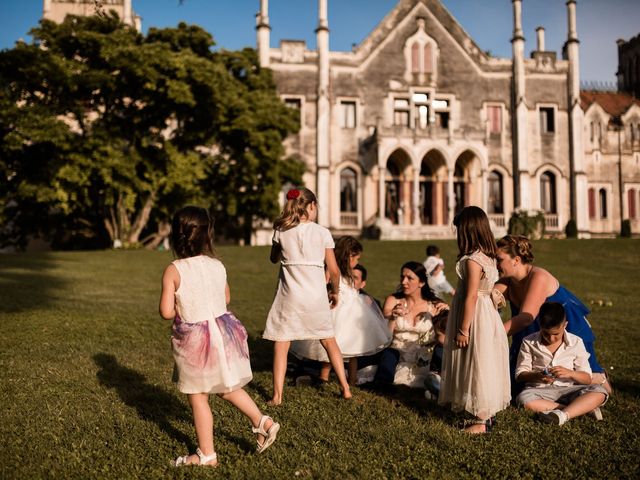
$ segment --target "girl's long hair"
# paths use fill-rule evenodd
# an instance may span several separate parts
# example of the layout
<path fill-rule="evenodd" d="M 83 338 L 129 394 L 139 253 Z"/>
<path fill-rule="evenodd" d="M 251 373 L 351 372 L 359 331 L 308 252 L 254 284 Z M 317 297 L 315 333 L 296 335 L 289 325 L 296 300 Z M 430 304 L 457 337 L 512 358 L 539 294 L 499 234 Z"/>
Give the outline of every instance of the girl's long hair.
<path fill-rule="evenodd" d="M 532 251 L 533 246 L 527 237 L 520 235 L 508 235 L 498 240 L 497 245 L 498 248 L 508 254 L 511 258 L 520 257 L 523 264 L 533 264 L 534 256 Z"/>
<path fill-rule="evenodd" d="M 296 191 L 300 194 L 295 198 L 287 199 L 283 209 L 280 215 L 274 222 L 273 226 L 274 230 L 286 231 L 298 225 L 303 219 L 307 217 L 307 208 L 310 204 L 315 203 L 317 204 L 317 200 L 315 194 L 307 188 L 301 187 L 299 188 L 290 190 L 286 197 L 289 198 L 292 192 Z"/>
<path fill-rule="evenodd" d="M 457 240 L 459 251 L 458 259 L 465 255 L 469 255 L 476 251 L 480 251 L 491 258 L 497 259 L 497 247 L 495 239 L 491 230 L 488 218 L 484 211 L 480 208 L 475 206 L 469 206 L 462 209 L 462 211 L 456 215 L 453 222 L 457 229 Z"/>
<path fill-rule="evenodd" d="M 354 283 L 353 272 L 350 266 L 350 256 L 360 254 L 363 250 L 362 244 L 358 240 L 351 236 L 341 236 L 335 243 L 335 254 L 337 263 L 342 277 L 346 279 L 351 286 Z"/>
<path fill-rule="evenodd" d="M 443 301 L 438 297 L 435 294 L 428 284 L 426 269 L 422 263 L 415 261 L 409 261 L 402 265 L 400 272 L 402 276 L 402 270 L 407 269 L 413 272 L 418 277 L 419 281 L 424 283 L 421 289 L 421 296 L 423 300 L 430 301 L 438 303 Z M 394 295 L 394 297 L 400 299 L 405 297 L 401 284 Z"/>
<path fill-rule="evenodd" d="M 208 212 L 205 208 L 194 206 L 185 206 L 174 214 L 173 218 L 170 238 L 173 252 L 176 257 L 181 259 L 201 255 L 205 255 L 216 258 L 213 242 L 213 222 Z"/>

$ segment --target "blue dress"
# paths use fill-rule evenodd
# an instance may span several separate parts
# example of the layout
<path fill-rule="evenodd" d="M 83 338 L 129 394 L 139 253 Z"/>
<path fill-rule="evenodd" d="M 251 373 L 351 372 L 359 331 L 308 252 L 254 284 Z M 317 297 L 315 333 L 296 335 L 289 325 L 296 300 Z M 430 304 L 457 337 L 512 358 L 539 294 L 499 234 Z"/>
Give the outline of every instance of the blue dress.
<path fill-rule="evenodd" d="M 602 373 L 604 370 L 597 360 L 594 347 L 595 336 L 586 317 L 591 312 L 574 294 L 562 286 L 559 286 L 555 293 L 547 298 L 545 302 L 556 302 L 562 304 L 565 310 L 568 324 L 566 330 L 570 333 L 577 335 L 582 339 L 586 349 L 589 354 L 589 363 L 593 373 Z M 522 390 L 523 384 L 516 384 L 514 373 L 519 352 L 523 339 L 527 336 L 540 330 L 539 319 L 537 316 L 534 321 L 524 329 L 512 336 L 509 358 L 512 386 L 512 391 L 518 391 Z M 521 308 L 510 301 L 512 317 L 518 315 Z"/>

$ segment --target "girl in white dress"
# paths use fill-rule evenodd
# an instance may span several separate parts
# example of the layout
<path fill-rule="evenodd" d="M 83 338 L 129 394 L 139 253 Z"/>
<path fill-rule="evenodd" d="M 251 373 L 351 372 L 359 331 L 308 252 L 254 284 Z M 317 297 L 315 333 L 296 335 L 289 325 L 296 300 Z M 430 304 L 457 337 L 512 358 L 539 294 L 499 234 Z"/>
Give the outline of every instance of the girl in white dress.
<path fill-rule="evenodd" d="M 263 338 L 274 341 L 273 386 L 274 390 L 270 405 L 278 405 L 282 403 L 288 351 L 292 340 L 319 340 L 326 352 L 340 383 L 343 399 L 351 398 L 351 393 L 347 382 L 341 353 L 334 336 L 331 309 L 338 304 L 340 272 L 334 254 L 334 243 L 329 230 L 315 223 L 317 216 L 317 201 L 314 193 L 305 188 L 291 189 L 287 194 L 287 200 L 281 215 L 274 223 L 274 234 L 270 260 L 274 263 L 280 262 L 279 280 L 275 297 L 266 322 Z M 330 279 L 331 291 L 327 294 L 325 262 Z"/>
<path fill-rule="evenodd" d="M 387 326 L 387 322 L 377 304 L 367 295 L 363 295 L 355 288 L 354 283 L 353 268 L 358 264 L 363 248 L 361 244 L 353 236 L 343 236 L 336 241 L 335 254 L 341 276 L 339 289 L 340 301 L 332 311 L 332 315 L 335 337 L 343 357 L 349 359 L 349 385 L 355 385 L 357 377 L 358 363 L 358 357 L 374 354 L 384 349 L 391 342 L 391 333 Z M 297 357 L 317 360 L 323 362 L 319 377 L 321 381 L 328 381 L 331 367 L 325 351 L 318 341 L 305 340 L 293 342 L 292 351 Z"/>
<path fill-rule="evenodd" d="M 175 364 L 173 379 L 181 392 L 186 393 L 193 412 L 195 429 L 199 446 L 194 454 L 179 457 L 172 463 L 176 466 L 190 465 L 217 466 L 218 462 L 213 443 L 213 418 L 209 403 L 209 394 L 213 393 L 234 405 L 252 422 L 258 443 L 257 452 L 262 452 L 273 443 L 281 425 L 261 413 L 255 403 L 242 387 L 252 379 L 246 330 L 235 316 L 227 310 L 230 294 L 225 267 L 214 255 L 212 239 L 212 225 L 207 209 L 189 206 L 178 211 L 173 218 L 171 234 L 173 253 L 178 258 L 165 269 L 162 280 L 162 291 L 159 308 L 161 316 L 168 320 L 174 319 L 172 341 L 172 346 Z"/>
<path fill-rule="evenodd" d="M 498 251 L 486 214 L 478 207 L 470 206 L 463 209 L 454 219 L 454 224 L 457 228 L 457 238 L 459 253 L 456 269 L 459 279 L 446 329 L 443 364 L 442 386 L 439 397 L 439 404 L 451 404 L 453 411 L 466 411 L 477 418 L 464 429 L 470 433 L 485 433 L 490 431 L 495 421 L 494 415 L 508 406 L 511 398 L 510 391 L 508 342 L 504 326 L 491 298 L 491 293 L 498 276 L 496 261 Z"/>

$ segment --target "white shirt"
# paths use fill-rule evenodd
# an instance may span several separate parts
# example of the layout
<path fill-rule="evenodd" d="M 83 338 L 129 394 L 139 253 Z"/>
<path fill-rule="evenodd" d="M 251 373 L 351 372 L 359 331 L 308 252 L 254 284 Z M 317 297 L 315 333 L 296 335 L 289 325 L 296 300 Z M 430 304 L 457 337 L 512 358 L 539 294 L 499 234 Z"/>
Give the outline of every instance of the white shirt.
<path fill-rule="evenodd" d="M 591 374 L 592 372 L 588 361 L 590 354 L 586 351 L 582 339 L 575 335 L 565 331 L 563 341 L 553 355 L 542 342 L 541 333 L 537 332 L 524 338 L 519 353 L 515 373 L 515 377 L 524 372 L 541 371 L 547 367 L 560 366 L 564 367 L 570 370 L 584 372 Z M 538 383 L 526 384 L 539 387 L 548 385 L 563 386 L 568 386 L 576 383 L 570 379 L 556 379 L 552 384 Z"/>
<path fill-rule="evenodd" d="M 427 272 L 428 277 L 438 281 L 444 278 L 443 272 L 442 268 L 435 276 L 431 276 L 431 272 L 437 268 L 440 265 L 444 266 L 444 260 L 435 256 L 429 256 L 423 264 Z"/>

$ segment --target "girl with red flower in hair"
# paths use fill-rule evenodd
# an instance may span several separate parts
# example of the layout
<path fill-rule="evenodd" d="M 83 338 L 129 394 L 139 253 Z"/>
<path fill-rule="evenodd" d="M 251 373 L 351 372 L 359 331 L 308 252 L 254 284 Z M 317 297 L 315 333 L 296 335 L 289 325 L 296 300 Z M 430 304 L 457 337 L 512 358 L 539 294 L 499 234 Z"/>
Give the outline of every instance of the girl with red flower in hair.
<path fill-rule="evenodd" d="M 273 385 L 274 389 L 270 405 L 282 404 L 288 352 L 292 340 L 319 340 L 325 350 L 340 383 L 343 398 L 348 399 L 351 395 L 345 373 L 342 355 L 334 336 L 331 310 L 338 302 L 340 275 L 334 252 L 334 242 L 329 230 L 315 223 L 317 216 L 317 202 L 315 194 L 306 188 L 288 190 L 284 209 L 274 223 L 274 234 L 270 259 L 272 263 L 280 262 L 281 266 L 276 294 L 268 316 L 263 338 L 274 341 Z M 327 297 L 325 263 L 330 282 L 330 292 Z"/>

